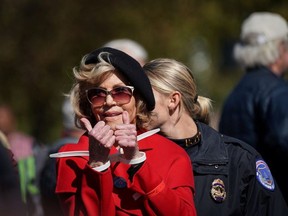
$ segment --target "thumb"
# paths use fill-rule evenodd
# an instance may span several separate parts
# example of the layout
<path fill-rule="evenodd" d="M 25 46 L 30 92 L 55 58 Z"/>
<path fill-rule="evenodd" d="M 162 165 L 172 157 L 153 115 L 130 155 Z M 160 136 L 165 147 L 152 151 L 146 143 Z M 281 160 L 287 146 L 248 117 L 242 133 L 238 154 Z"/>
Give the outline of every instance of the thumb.
<path fill-rule="evenodd" d="M 123 125 L 124 124 L 130 124 L 130 122 L 129 115 L 127 111 L 124 111 L 122 114 Z"/>
<path fill-rule="evenodd" d="M 92 129 L 92 128 L 91 124 L 87 118 L 81 118 L 80 120 L 88 131 L 89 133 Z"/>

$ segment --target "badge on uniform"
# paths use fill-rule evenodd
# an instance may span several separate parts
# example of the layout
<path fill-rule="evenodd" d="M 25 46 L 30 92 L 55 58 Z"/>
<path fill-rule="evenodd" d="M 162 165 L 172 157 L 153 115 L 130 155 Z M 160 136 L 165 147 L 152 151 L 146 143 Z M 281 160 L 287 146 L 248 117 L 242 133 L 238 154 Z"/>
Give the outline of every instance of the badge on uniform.
<path fill-rule="evenodd" d="M 256 163 L 256 177 L 257 179 L 261 184 L 263 186 L 269 190 L 273 191 L 275 189 L 275 185 L 274 182 L 273 177 L 267 164 L 262 160 L 257 160 Z"/>
<path fill-rule="evenodd" d="M 211 190 L 211 195 L 213 199 L 217 202 L 219 202 L 219 203 L 224 201 L 226 197 L 226 192 L 224 182 L 220 179 L 214 179 L 213 183 L 212 181 Z"/>

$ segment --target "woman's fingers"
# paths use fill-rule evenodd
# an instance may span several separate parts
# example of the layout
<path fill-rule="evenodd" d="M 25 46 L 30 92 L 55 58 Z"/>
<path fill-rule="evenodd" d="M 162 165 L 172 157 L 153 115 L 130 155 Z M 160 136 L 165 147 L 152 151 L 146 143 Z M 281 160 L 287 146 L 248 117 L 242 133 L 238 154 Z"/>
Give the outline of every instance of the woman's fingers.
<path fill-rule="evenodd" d="M 130 120 L 129 115 L 127 111 L 123 111 L 122 116 L 123 124 L 130 124 Z"/>
<path fill-rule="evenodd" d="M 81 118 L 80 120 L 83 124 L 89 133 L 92 129 L 92 126 L 90 122 L 87 118 Z"/>

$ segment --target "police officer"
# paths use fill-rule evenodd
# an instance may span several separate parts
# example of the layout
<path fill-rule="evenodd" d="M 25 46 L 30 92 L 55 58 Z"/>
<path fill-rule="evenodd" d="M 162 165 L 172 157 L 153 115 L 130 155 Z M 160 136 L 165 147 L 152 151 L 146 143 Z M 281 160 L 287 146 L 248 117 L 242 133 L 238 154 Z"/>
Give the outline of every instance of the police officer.
<path fill-rule="evenodd" d="M 160 128 L 161 133 L 185 149 L 192 161 L 195 181 L 195 204 L 198 216 L 253 215 L 271 215 L 275 216 L 288 215 L 288 209 L 277 184 L 274 180 L 269 168 L 258 152 L 251 146 L 237 139 L 223 135 L 218 132 L 208 125 L 211 106 L 211 100 L 205 97 L 198 96 L 195 81 L 191 72 L 186 66 L 181 63 L 171 59 L 156 59 L 146 64 L 144 68 L 150 80 L 156 100 L 156 105 L 154 110 L 152 122 L 147 125 L 147 129 Z"/>

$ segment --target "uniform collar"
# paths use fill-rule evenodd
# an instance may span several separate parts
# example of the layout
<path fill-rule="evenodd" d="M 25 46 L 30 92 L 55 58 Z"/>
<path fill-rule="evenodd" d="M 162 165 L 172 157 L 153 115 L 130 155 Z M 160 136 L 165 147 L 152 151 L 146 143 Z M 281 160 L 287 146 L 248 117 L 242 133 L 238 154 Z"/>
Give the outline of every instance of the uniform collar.
<path fill-rule="evenodd" d="M 228 153 L 225 144 L 223 140 L 223 136 L 211 127 L 206 125 L 206 124 L 200 122 L 196 122 L 197 125 L 201 134 L 201 141 L 199 145 L 195 148 L 198 148 L 197 152 L 193 157 L 193 161 L 196 162 L 196 161 L 201 162 L 212 162 L 210 163 L 220 162 L 227 163 L 228 161 Z"/>

